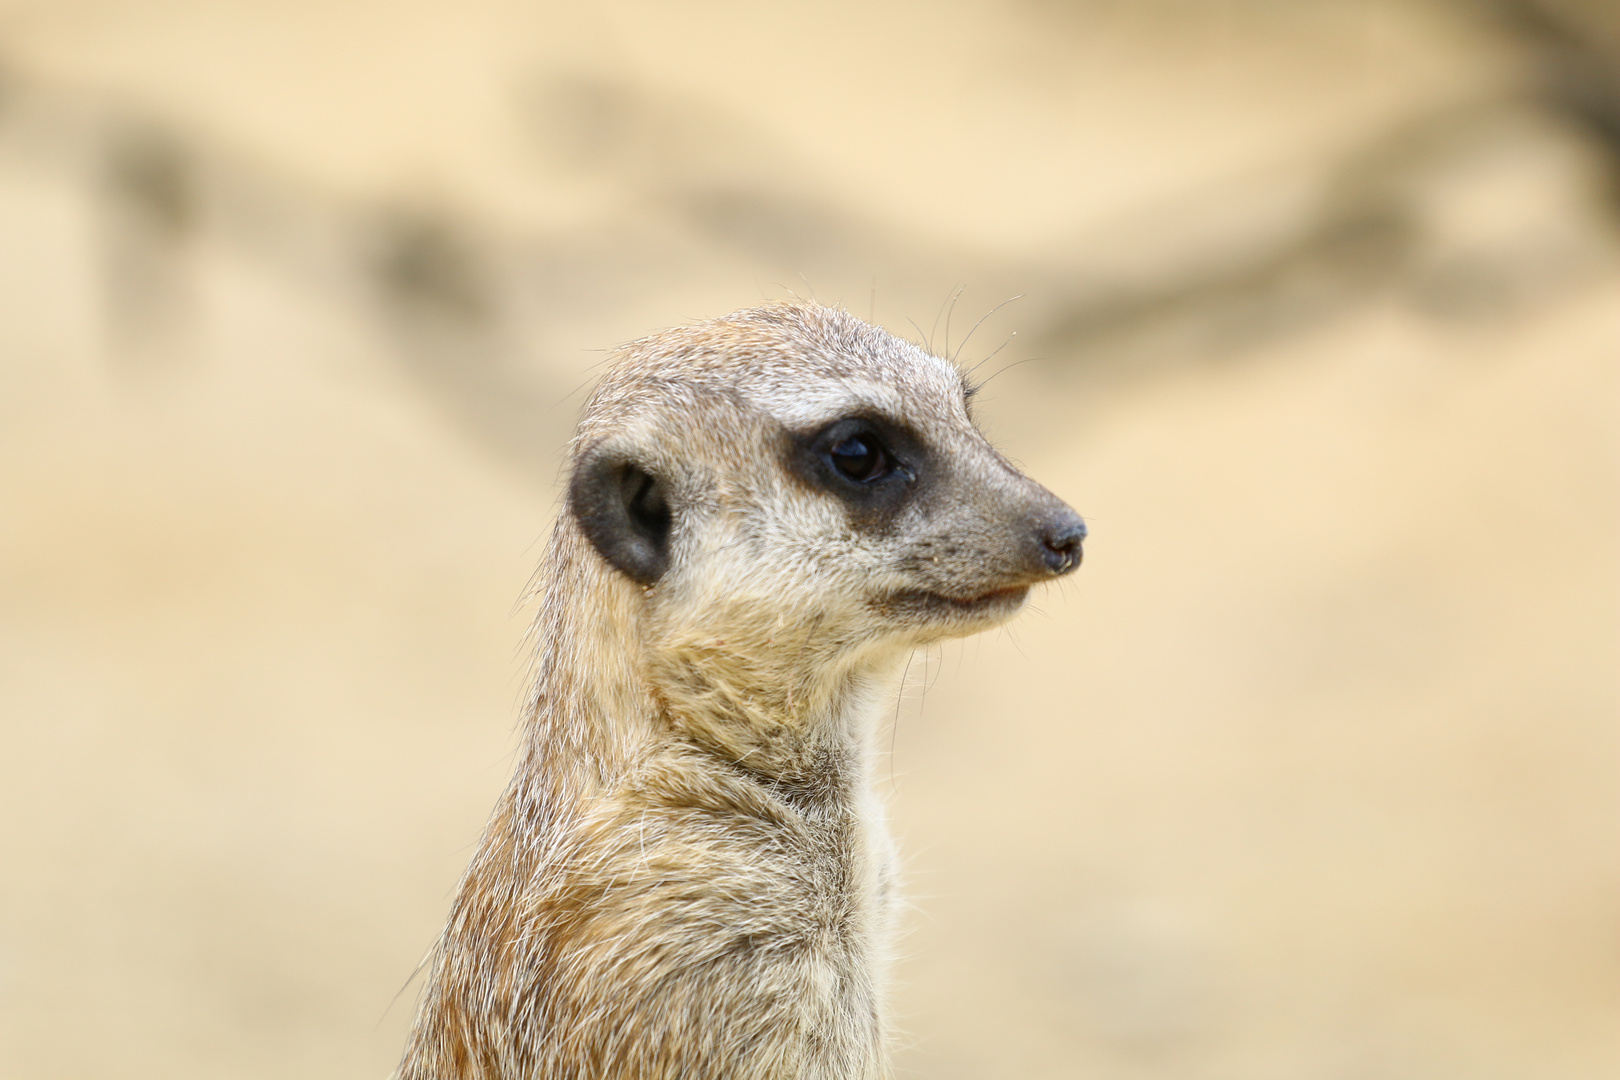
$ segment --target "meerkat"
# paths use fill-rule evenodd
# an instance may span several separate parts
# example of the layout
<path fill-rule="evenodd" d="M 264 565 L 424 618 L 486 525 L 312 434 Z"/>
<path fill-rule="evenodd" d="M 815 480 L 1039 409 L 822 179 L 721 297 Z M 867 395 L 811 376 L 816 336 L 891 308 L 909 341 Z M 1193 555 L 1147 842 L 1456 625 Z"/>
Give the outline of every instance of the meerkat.
<path fill-rule="evenodd" d="M 914 648 L 994 626 L 1018 611 L 1030 589 L 1078 566 L 1086 527 L 1076 512 L 1009 463 L 974 427 L 969 380 L 952 363 L 833 308 L 798 302 L 774 304 L 649 337 L 626 347 L 591 396 L 571 448 L 568 491 L 537 580 L 536 671 L 517 768 L 480 841 L 434 953 L 398 1078 L 622 1078 L 626 1080 L 846 1080 L 887 1077 L 883 985 L 894 898 L 891 846 L 870 780 L 873 732 Z"/>

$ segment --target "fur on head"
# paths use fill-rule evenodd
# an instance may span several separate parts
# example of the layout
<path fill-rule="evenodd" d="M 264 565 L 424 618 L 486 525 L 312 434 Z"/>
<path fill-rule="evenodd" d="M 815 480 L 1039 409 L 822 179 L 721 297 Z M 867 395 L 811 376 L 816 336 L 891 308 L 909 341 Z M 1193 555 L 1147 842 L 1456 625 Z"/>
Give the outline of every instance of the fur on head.
<path fill-rule="evenodd" d="M 594 393 L 575 442 L 569 504 L 574 522 L 602 559 L 642 594 L 644 643 L 653 659 L 712 667 L 721 654 L 757 664 L 783 653 L 804 660 L 803 670 L 831 680 L 934 640 L 977 632 L 1014 614 L 1030 586 L 1078 566 L 1086 527 L 1076 513 L 1005 460 L 974 427 L 969 386 L 955 365 L 840 311 L 806 303 L 783 303 L 664 333 L 631 345 Z M 789 685 L 813 699 L 823 689 L 790 678 Z"/>

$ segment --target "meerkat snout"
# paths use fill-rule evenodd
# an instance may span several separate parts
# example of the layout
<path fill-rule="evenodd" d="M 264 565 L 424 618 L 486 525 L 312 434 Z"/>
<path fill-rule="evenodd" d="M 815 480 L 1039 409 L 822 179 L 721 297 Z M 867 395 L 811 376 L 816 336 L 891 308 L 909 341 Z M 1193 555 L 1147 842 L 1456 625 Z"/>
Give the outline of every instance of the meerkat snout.
<path fill-rule="evenodd" d="M 1083 555 L 1083 543 L 1087 535 L 1087 528 L 1082 518 L 1070 508 L 1064 506 L 1045 517 L 1038 526 L 1038 539 L 1043 548 L 1042 558 L 1047 567 L 1055 574 L 1060 576 L 1068 573 L 1080 566 Z"/>

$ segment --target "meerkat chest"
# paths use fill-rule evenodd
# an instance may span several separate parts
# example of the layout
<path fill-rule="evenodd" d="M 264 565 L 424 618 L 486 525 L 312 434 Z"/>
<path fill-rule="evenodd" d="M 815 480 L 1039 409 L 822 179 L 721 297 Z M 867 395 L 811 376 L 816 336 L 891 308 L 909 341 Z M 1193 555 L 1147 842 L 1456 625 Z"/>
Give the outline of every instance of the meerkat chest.
<path fill-rule="evenodd" d="M 737 937 L 762 947 L 804 949 L 861 962 L 887 931 L 893 879 L 893 852 L 879 803 L 864 791 L 846 799 L 806 800 L 790 798 L 764 784 L 727 777 L 707 785 L 683 784 L 684 790 L 635 793 L 620 818 L 615 876 L 651 910 L 664 906 L 670 919 L 702 921 L 717 937 Z"/>
<path fill-rule="evenodd" d="M 659 1056 L 666 1029 L 701 1030 L 718 1045 L 747 1045 L 760 1062 L 796 1063 L 781 1076 L 844 1078 L 880 1076 L 883 1053 L 882 989 L 889 924 L 890 854 L 883 822 L 864 798 L 807 803 L 785 797 L 752 779 L 694 771 L 689 761 L 673 772 L 650 770 L 582 822 L 576 845 L 530 884 L 523 935 L 548 956 L 568 958 L 534 985 L 550 1029 L 577 1032 L 583 1045 L 599 1026 L 632 1033 L 637 1052 Z M 637 1018 L 661 1016 L 668 1021 L 649 1028 Z M 737 1076 L 756 1075 L 736 1065 Z"/>

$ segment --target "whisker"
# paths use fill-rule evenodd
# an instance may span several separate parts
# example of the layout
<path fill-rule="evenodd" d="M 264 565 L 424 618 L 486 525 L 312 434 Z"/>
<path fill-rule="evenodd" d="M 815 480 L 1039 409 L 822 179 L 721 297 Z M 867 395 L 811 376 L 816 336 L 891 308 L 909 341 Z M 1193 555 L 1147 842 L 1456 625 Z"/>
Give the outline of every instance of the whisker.
<path fill-rule="evenodd" d="M 1054 358 L 1050 357 L 1032 357 L 1012 363 L 1000 369 L 987 378 L 981 386 L 986 385 L 996 377 L 1013 368 L 1032 362 L 1050 360 Z"/>
<path fill-rule="evenodd" d="M 926 344 L 927 350 L 931 353 L 935 352 L 932 344 L 934 333 L 938 329 L 940 321 L 945 313 L 947 305 L 951 303 L 952 292 L 949 290 L 936 313 L 936 317 L 927 336 Z M 951 289 L 954 290 L 954 284 Z"/>
<path fill-rule="evenodd" d="M 927 337 L 923 332 L 918 324 L 907 315 L 906 321 L 917 331 L 919 338 L 918 344 L 926 348 Z"/>
<path fill-rule="evenodd" d="M 1003 301 L 988 311 L 977 321 L 949 359 L 954 363 L 983 322 L 1009 303 L 1022 298 L 1024 294 L 1018 294 Z"/>
<path fill-rule="evenodd" d="M 1011 342 L 1011 337 L 1016 336 L 1017 331 L 1013 331 L 1007 340 L 1000 346 L 968 370 L 967 375 L 970 378 L 977 370 L 996 356 Z"/>
<path fill-rule="evenodd" d="M 965 281 L 957 289 L 950 301 L 945 318 L 945 331 L 943 353 L 950 354 L 950 323 L 957 302 L 966 288 Z"/>

